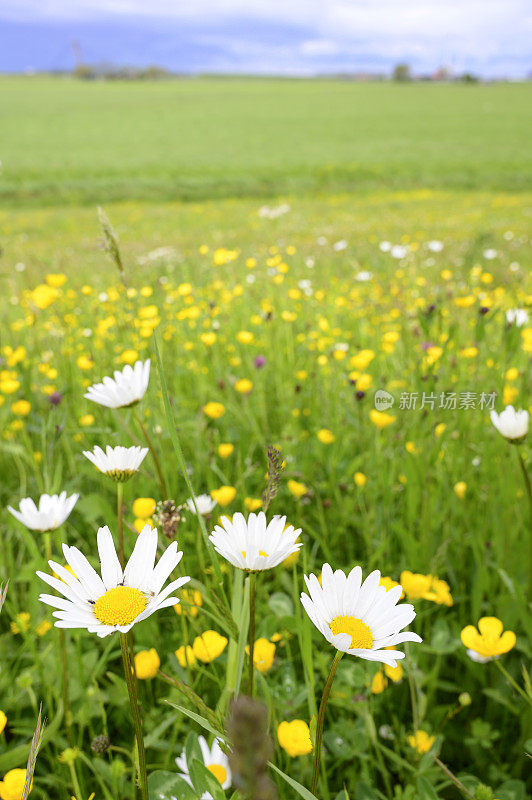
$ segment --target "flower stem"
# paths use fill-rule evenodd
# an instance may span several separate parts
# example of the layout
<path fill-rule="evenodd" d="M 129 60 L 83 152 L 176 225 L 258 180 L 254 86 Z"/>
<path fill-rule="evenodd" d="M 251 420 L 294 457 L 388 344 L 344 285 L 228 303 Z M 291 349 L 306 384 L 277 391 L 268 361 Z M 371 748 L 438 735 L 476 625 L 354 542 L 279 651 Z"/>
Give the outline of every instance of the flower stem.
<path fill-rule="evenodd" d="M 118 551 L 119 559 L 122 569 L 124 569 L 125 563 L 124 552 L 123 529 L 123 482 L 117 482 L 117 517 L 118 539 Z"/>
<path fill-rule="evenodd" d="M 528 498 L 530 514 L 529 527 L 529 566 L 528 589 L 527 595 L 529 602 L 532 602 L 532 488 L 529 475 L 523 458 L 520 450 L 518 448 L 517 452 Z"/>
<path fill-rule="evenodd" d="M 249 613 L 249 629 L 248 633 L 249 653 L 249 677 L 248 688 L 249 696 L 253 698 L 254 678 L 254 654 L 255 632 L 255 592 L 256 576 L 254 572 L 250 572 L 249 576 L 250 580 Z"/>
<path fill-rule="evenodd" d="M 326 707 L 337 668 L 340 661 L 344 653 L 338 650 L 331 665 L 329 673 L 323 692 L 318 714 L 315 743 L 314 748 L 314 758 L 313 773 L 311 789 L 312 794 L 316 795 L 318 785 L 321 755 L 321 750 L 324 724 Z"/>
<path fill-rule="evenodd" d="M 158 475 L 162 496 L 162 500 L 168 499 L 168 494 L 165 480 L 162 471 L 160 463 L 152 441 L 137 411 L 135 409 L 134 414 L 135 418 L 143 434 L 154 461 Z"/>
<path fill-rule="evenodd" d="M 532 706 L 532 699 L 528 695 L 514 679 L 502 664 L 497 657 L 494 661 L 499 670 L 514 689 L 516 692 L 522 696 L 524 700 Z"/>
<path fill-rule="evenodd" d="M 141 718 L 137 695 L 133 678 L 132 667 L 129 652 L 127 636 L 125 634 L 119 633 L 120 639 L 125 678 L 128 691 L 135 733 L 137 756 L 137 774 L 142 800 L 149 800 L 147 780 L 147 771 L 145 750 Z"/>
<path fill-rule="evenodd" d="M 449 779 L 459 790 L 468 800 L 475 800 L 474 795 L 471 794 L 465 786 L 449 769 L 439 758 L 435 757 L 435 762 L 444 773 Z"/>

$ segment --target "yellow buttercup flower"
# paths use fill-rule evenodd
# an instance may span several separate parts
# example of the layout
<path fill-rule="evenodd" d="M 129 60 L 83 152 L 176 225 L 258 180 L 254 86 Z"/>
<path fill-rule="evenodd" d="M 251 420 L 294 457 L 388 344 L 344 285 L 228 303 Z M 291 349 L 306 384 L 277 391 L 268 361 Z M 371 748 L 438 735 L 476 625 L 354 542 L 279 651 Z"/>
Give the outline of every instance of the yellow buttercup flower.
<path fill-rule="evenodd" d="M 182 668 L 193 667 L 197 662 L 196 656 L 194 654 L 193 648 L 190 646 L 180 646 L 175 652 L 176 657 L 179 663 Z"/>
<path fill-rule="evenodd" d="M 312 751 L 312 745 L 309 726 L 302 720 L 297 719 L 290 722 L 284 721 L 279 724 L 277 731 L 277 735 L 280 746 L 292 757 L 307 755 Z"/>
<path fill-rule="evenodd" d="M 173 606 L 174 609 L 177 615 L 189 616 L 194 618 L 198 615 L 199 610 L 202 606 L 202 596 L 199 590 L 191 590 L 183 589 L 180 594 L 180 598 L 181 602 Z"/>
<path fill-rule="evenodd" d="M 218 419 L 224 415 L 225 411 L 225 406 L 219 402 L 211 401 L 204 406 L 203 410 L 206 415 L 207 416 L 212 419 Z"/>
<path fill-rule="evenodd" d="M 450 592 L 450 588 L 447 582 L 431 575 L 425 575 L 408 571 L 402 571 L 400 578 L 400 582 L 406 595 L 408 600 L 425 599 L 440 604 L 452 606 L 453 602 Z"/>
<path fill-rule="evenodd" d="M 141 519 L 147 519 L 152 516 L 155 510 L 156 505 L 156 501 L 152 498 L 145 498 L 141 497 L 136 499 L 133 504 L 133 512 L 135 516 Z"/>
<path fill-rule="evenodd" d="M 352 369 L 362 370 L 366 369 L 369 364 L 375 356 L 374 350 L 365 349 L 354 355 L 350 359 L 349 363 Z"/>
<path fill-rule="evenodd" d="M 0 796 L 1 800 L 21 800 L 24 790 L 26 779 L 26 769 L 13 769 L 5 774 L 3 781 L 0 781 Z M 30 793 L 33 786 L 33 781 L 31 781 L 30 788 Z"/>
<path fill-rule="evenodd" d="M 321 429 L 317 434 L 318 440 L 324 444 L 330 444 L 335 441 L 335 437 L 331 430 L 325 429 Z"/>
<path fill-rule="evenodd" d="M 298 499 L 305 495 L 308 491 L 308 487 L 303 483 L 292 479 L 287 480 L 287 487 L 291 494 Z"/>
<path fill-rule="evenodd" d="M 243 377 L 242 379 L 237 380 L 234 387 L 236 391 L 242 394 L 248 394 L 252 391 L 253 385 L 252 381 Z"/>
<path fill-rule="evenodd" d="M 152 529 L 155 527 L 152 519 L 148 518 L 136 518 L 133 524 L 138 533 L 141 533 L 144 527 L 148 524 Z"/>
<path fill-rule="evenodd" d="M 7 717 L 5 713 L 1 710 L 0 711 L 0 734 L 3 732 L 7 723 Z"/>
<path fill-rule="evenodd" d="M 373 678 L 371 685 L 371 694 L 380 694 L 385 690 L 388 685 L 388 680 L 384 673 L 380 668 Z"/>
<path fill-rule="evenodd" d="M 253 659 L 255 667 L 263 674 L 269 671 L 273 665 L 276 649 L 276 645 L 267 639 L 263 638 L 260 638 L 255 641 Z M 249 656 L 249 647 L 246 647 L 246 652 Z"/>
<path fill-rule="evenodd" d="M 122 352 L 119 357 L 119 362 L 126 364 L 131 364 L 135 363 L 138 359 L 138 354 L 137 350 L 133 349 L 127 349 Z"/>
<path fill-rule="evenodd" d="M 87 370 L 92 369 L 94 365 L 92 359 L 85 355 L 82 355 L 77 358 L 76 362 L 78 367 L 83 370 Z"/>
<path fill-rule="evenodd" d="M 282 561 L 282 566 L 287 569 L 291 568 L 298 560 L 300 552 L 299 550 L 290 555 Z"/>
<path fill-rule="evenodd" d="M 236 488 L 231 486 L 224 485 L 217 489 L 215 489 L 210 492 L 212 499 L 216 500 L 220 506 L 224 507 L 230 504 L 234 499 L 236 495 Z"/>
<path fill-rule="evenodd" d="M 11 632 L 16 635 L 25 633 L 29 630 L 30 624 L 30 614 L 27 612 L 19 612 L 15 617 L 14 621 L 11 622 L 10 625 Z"/>
<path fill-rule="evenodd" d="M 217 336 L 215 332 L 211 331 L 207 331 L 200 335 L 200 339 L 204 345 L 209 347 L 213 345 L 217 341 Z"/>
<path fill-rule="evenodd" d="M 27 416 L 31 409 L 31 404 L 26 400 L 22 399 L 13 403 L 11 407 L 12 412 L 17 415 L 22 416 Z"/>
<path fill-rule="evenodd" d="M 192 648 L 194 656 L 204 663 L 209 663 L 221 655 L 228 643 L 228 639 L 217 632 L 213 630 L 209 630 L 195 638 Z"/>
<path fill-rule="evenodd" d="M 353 476 L 353 479 L 356 485 L 360 488 L 364 487 L 366 485 L 367 481 L 367 477 L 364 473 L 360 472 L 356 472 Z"/>
<path fill-rule="evenodd" d="M 63 286 L 67 280 L 67 276 L 63 273 L 51 273 L 46 275 L 45 280 L 48 285 L 54 288 L 59 288 Z"/>
<path fill-rule="evenodd" d="M 94 424 L 95 419 L 93 415 L 91 414 L 87 414 L 79 418 L 79 425 L 82 427 L 88 427 Z"/>
<path fill-rule="evenodd" d="M 31 302 L 38 308 L 41 310 L 48 308 L 58 296 L 58 291 L 53 287 L 51 287 L 46 284 L 40 284 L 31 292 L 30 297 Z"/>
<path fill-rule="evenodd" d="M 419 730 L 413 735 L 408 736 L 408 742 L 412 748 L 416 750 L 420 755 L 428 752 L 431 748 L 435 740 L 435 737 L 422 730 Z"/>
<path fill-rule="evenodd" d="M 381 412 L 376 409 L 372 409 L 369 413 L 370 420 L 378 429 L 383 429 L 395 422 L 396 418 L 394 415 L 387 414 L 386 412 Z"/>
<path fill-rule="evenodd" d="M 387 591 L 392 588 L 399 585 L 399 583 L 390 577 L 385 576 L 381 576 L 380 585 L 385 587 Z M 405 595 L 404 589 L 399 599 L 403 599 Z"/>
<path fill-rule="evenodd" d="M 36 626 L 35 631 L 39 637 L 43 637 L 52 627 L 52 623 L 48 620 L 43 620 Z"/>
<path fill-rule="evenodd" d="M 503 624 L 497 617 L 482 617 L 478 623 L 478 631 L 473 625 L 469 625 L 464 628 L 461 633 L 461 640 L 464 646 L 478 654 L 484 658 L 492 658 L 498 656 L 507 652 L 515 646 L 516 640 L 516 636 L 514 632 L 509 630 L 503 633 Z"/>
<path fill-rule="evenodd" d="M 160 667 L 160 659 L 157 652 L 153 647 L 150 650 L 140 651 L 136 654 L 134 659 L 135 673 L 138 679 L 142 680 L 154 678 L 157 674 Z"/>
<path fill-rule="evenodd" d="M 467 489 L 467 483 L 463 481 L 459 481 L 454 485 L 453 490 L 456 495 L 459 499 L 464 499 Z"/>
<path fill-rule="evenodd" d="M 238 332 L 236 337 L 238 342 L 242 344 L 251 344 L 254 340 L 254 334 L 249 331 L 242 330 Z"/>
<path fill-rule="evenodd" d="M 262 499 L 256 498 L 247 497 L 244 501 L 245 508 L 250 512 L 254 512 L 262 507 Z"/>
<path fill-rule="evenodd" d="M 224 459 L 231 456 L 234 451 L 234 445 L 230 443 L 221 443 L 218 447 L 218 453 L 220 457 Z"/>

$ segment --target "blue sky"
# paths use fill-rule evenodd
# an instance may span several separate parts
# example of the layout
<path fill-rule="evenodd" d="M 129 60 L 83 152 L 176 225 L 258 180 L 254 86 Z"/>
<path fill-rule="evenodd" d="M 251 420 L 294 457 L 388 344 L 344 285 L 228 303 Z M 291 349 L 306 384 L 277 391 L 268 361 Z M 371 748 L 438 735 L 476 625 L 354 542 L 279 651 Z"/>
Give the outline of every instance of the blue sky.
<path fill-rule="evenodd" d="M 389 71 L 397 61 L 408 61 L 416 72 L 430 72 L 442 64 L 457 72 L 470 71 L 486 76 L 526 77 L 531 71 L 532 7 L 528 0 L 283 0 L 73 0 L 0 0 L 0 71 L 23 71 L 27 69 L 70 69 L 74 63 L 72 40 L 79 41 L 84 61 L 134 65 L 157 64 L 180 72 L 200 71 L 299 75 L 356 70 Z"/>

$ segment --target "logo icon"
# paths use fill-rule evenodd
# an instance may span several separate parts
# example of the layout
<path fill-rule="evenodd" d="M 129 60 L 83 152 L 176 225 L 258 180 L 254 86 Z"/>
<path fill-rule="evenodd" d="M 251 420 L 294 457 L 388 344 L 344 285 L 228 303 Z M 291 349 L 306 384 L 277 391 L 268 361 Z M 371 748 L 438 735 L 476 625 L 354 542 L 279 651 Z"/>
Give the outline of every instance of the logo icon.
<path fill-rule="evenodd" d="M 374 398 L 374 402 L 375 408 L 379 411 L 384 411 L 392 407 L 394 403 L 394 396 L 386 390 L 379 389 L 375 393 Z"/>

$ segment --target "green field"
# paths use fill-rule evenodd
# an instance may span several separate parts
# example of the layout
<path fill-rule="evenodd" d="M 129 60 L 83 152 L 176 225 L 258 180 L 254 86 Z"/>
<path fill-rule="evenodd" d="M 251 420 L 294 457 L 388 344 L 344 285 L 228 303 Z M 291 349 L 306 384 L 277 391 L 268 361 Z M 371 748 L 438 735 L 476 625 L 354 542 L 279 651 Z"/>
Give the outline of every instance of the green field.
<path fill-rule="evenodd" d="M 302 531 L 300 556 L 257 575 L 256 628 L 255 695 L 266 705 L 279 800 L 525 800 L 530 796 L 532 540 L 525 474 L 532 470 L 530 439 L 511 445 L 496 430 L 480 397 L 489 393 L 498 412 L 508 405 L 531 410 L 532 307 L 530 85 L 408 85 L 266 80 L 186 80 L 155 83 L 84 83 L 66 79 L 1 77 L 0 82 L 0 360 L 0 800 L 22 800 L 2 779 L 25 766 L 41 700 L 47 722 L 29 800 L 138 800 L 133 726 L 117 633 L 101 640 L 84 629 L 57 630 L 49 607 L 38 601 L 49 556 L 64 566 L 63 543 L 78 547 L 99 571 L 96 530 L 106 524 L 129 557 L 143 524 L 135 499 L 172 500 L 181 510 L 177 532 L 159 527 L 159 556 L 176 537 L 184 556 L 172 577 L 188 574 L 198 596 L 179 593 L 181 615 L 167 607 L 132 628 L 134 653 L 157 651 L 161 669 L 137 676 L 152 800 L 198 800 L 208 788 L 215 800 L 245 800 L 234 784 L 224 791 L 199 764 L 198 734 L 225 736 L 230 695 L 248 690 L 247 613 L 251 578 L 208 549 L 197 517 L 181 507 L 193 490 L 220 501 L 204 524 L 210 533 L 221 515 L 260 509 L 266 482 L 266 445 L 279 447 L 286 462 L 268 516 L 280 514 Z M 335 650 L 305 614 L 299 598 L 307 574 L 321 574 L 325 562 L 347 572 L 357 564 L 401 583 L 417 614 L 409 627 L 424 640 L 397 645 L 407 655 L 396 670 L 347 654 L 340 662 L 327 707 L 322 764 L 316 794 L 310 794 L 318 706 Z M 138 359 L 152 359 L 149 386 L 140 403 L 113 411 L 84 398 L 87 387 Z M 64 491 L 81 495 L 65 525 L 48 533 L 28 530 L 7 511 L 25 498 Z M 95 469 L 82 453 L 96 446 L 144 444 L 146 432 L 153 448 L 129 483 L 119 485 Z M 499 619 L 507 637 L 472 649 L 461 633 L 485 616 Z M 118 236 L 124 276 L 106 250 L 96 206 L 104 207 Z M 209 631 L 226 640 L 220 651 L 202 660 L 201 637 Z M 296 721 L 306 732 L 293 752 L 279 726 Z M 395 402 L 384 417 L 374 413 L 376 389 L 390 392 Z M 184 786 L 175 760 L 185 748 L 195 788 Z M 474 395 L 473 406 L 444 407 L 440 399 Z M 506 312 L 528 309 L 529 321 L 509 326 Z M 156 364 L 154 333 L 160 349 L 169 402 Z M 105 734 L 112 747 L 97 755 L 91 744 Z M 402 405 L 403 394 L 419 396 L 416 408 Z M 193 663 L 183 661 L 183 647 L 192 647 Z"/>
<path fill-rule="evenodd" d="M 532 121 L 531 85 L 499 85 L 361 84 L 331 81 L 217 80 L 195 79 L 154 83 L 85 83 L 68 79 L 2 77 L 0 81 L 0 150 L 3 167 L 0 186 L 1 199 L 25 203 L 107 202 L 117 199 L 181 199 L 292 193 L 311 189 L 355 191 L 378 187 L 452 187 L 520 191 L 530 183 L 532 160 L 527 141 Z"/>

